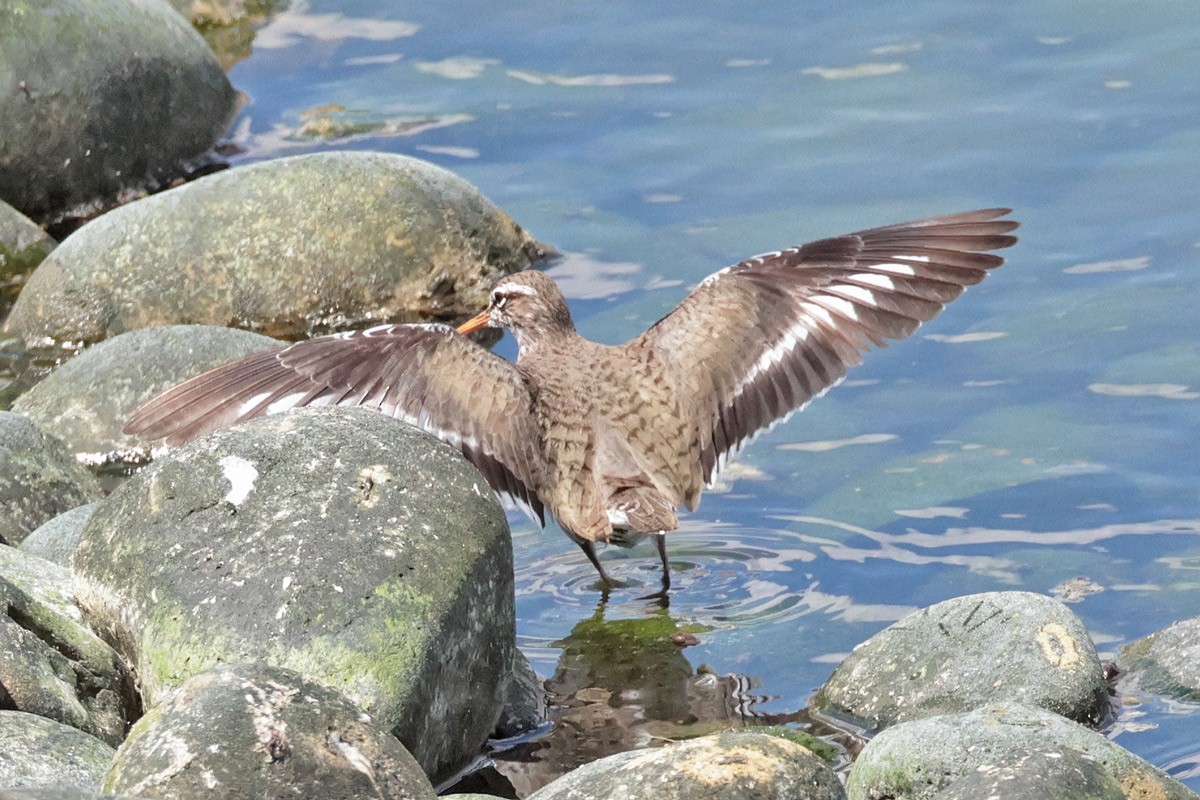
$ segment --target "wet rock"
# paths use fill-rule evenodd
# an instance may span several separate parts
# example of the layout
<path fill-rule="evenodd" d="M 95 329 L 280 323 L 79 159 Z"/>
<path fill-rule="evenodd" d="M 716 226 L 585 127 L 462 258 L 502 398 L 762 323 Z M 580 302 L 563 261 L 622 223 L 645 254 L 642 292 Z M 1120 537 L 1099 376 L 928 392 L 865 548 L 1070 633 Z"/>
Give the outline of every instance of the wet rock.
<path fill-rule="evenodd" d="M 394 737 L 371 722 L 370 718 L 340 693 L 304 679 L 293 671 L 258 664 L 223 666 L 192 677 L 138 722 L 118 752 L 102 785 L 109 791 L 185 799 L 326 797 L 350 800 L 373 798 L 404 800 L 434 800 L 434 789 L 414 759 Z"/>
<path fill-rule="evenodd" d="M 77 596 L 95 625 L 106 629 L 137 668 L 147 706 L 155 706 L 169 688 L 218 663 L 257 661 L 292 669 L 346 694 L 407 746 L 427 773 L 440 780 L 475 756 L 497 723 L 514 644 L 513 578 L 507 521 L 483 478 L 452 448 L 415 429 L 368 409 L 304 409 L 244 423 L 196 440 L 148 466 L 116 490 L 88 523 L 73 557 Z"/>
<path fill-rule="evenodd" d="M 1195 800 L 1196 795 L 1173 778 L 1096 732 L 1053 713 L 1041 709 L 1015 704 L 992 704 L 968 713 L 935 716 L 895 725 L 876 735 L 861 752 L 851 771 L 846 788 L 850 800 L 865 800 L 889 797 L 898 800 L 919 800 L 932 797 L 955 782 L 997 764 L 1016 764 L 1024 755 L 1035 754 L 1069 772 L 1080 764 L 1075 760 L 1055 757 L 1068 749 L 1101 765 L 1128 797 L 1154 797 L 1163 800 Z M 1063 775 L 1061 781 L 1070 781 L 1070 775 Z"/>
<path fill-rule="evenodd" d="M 1135 689 L 1187 702 L 1200 702 L 1200 616 L 1181 621 L 1122 648 L 1118 660 L 1118 665 L 1122 672 L 1122 688 Z"/>
<path fill-rule="evenodd" d="M 124 795 L 102 794 L 98 792 L 70 787 L 59 784 L 45 787 L 24 789 L 0 789 L 0 800 L 141 800 Z"/>
<path fill-rule="evenodd" d="M 132 675 L 118 654 L 76 620 L 77 610 L 62 598 L 70 590 L 71 576 L 65 569 L 0 545 L 0 641 L 4 642 L 0 668 L 0 707 L 31 713 L 74 727 L 115 746 L 123 739 L 128 723 L 139 711 Z M 28 574 L 39 573 L 39 583 L 30 583 Z M 56 591 L 46 591 L 42 586 L 54 582 Z"/>
<path fill-rule="evenodd" d="M 71 787 L 95 792 L 115 753 L 114 749 L 99 740 L 72 727 L 36 715 L 18 711 L 0 710 L 0 782 L 0 787 L 11 789 L 42 787 Z"/>
<path fill-rule="evenodd" d="M 223 69 L 227 72 L 237 63 L 251 55 L 256 32 L 267 25 L 275 15 L 287 9 L 289 4 L 287 0 L 168 0 L 174 9 L 186 18 L 191 20 L 211 47 Z"/>
<path fill-rule="evenodd" d="M 206 43 L 180 16 L 163 3 L 152 0 L 12 0 L 0 6 L 0 74 L 12 76 L 0 94 L 0 127 L 9 146 L 0 142 L 0 191 L 5 201 L 42 223 L 83 204 L 115 198 L 119 191 L 159 183 L 179 173 L 181 162 L 197 157 L 210 148 L 226 128 L 235 109 L 235 94 Z"/>
<path fill-rule="evenodd" d="M 141 446 L 139 440 L 121 432 L 121 427 L 136 407 L 157 394 L 197 374 L 246 355 L 276 346 L 281 342 L 252 332 L 214 326 L 181 325 L 155 327 L 132 331 L 92 346 L 57 368 L 15 402 L 12 409 L 28 416 L 39 428 L 50 433 L 64 443 L 70 451 L 90 463 L 102 463 L 125 450 Z"/>
<path fill-rule="evenodd" d="M 546 692 L 542 683 L 521 651 L 513 648 L 513 662 L 504 697 L 503 710 L 493 738 L 504 739 L 519 736 L 535 730 L 545 723 Z"/>
<path fill-rule="evenodd" d="M 932 715 L 972 710 L 989 702 L 1012 701 L 1041 707 L 1078 721 L 1095 724 L 1107 716 L 1109 705 L 1103 670 L 1090 637 L 1079 618 L 1063 604 L 1045 596 L 1023 592 L 994 592 L 954 598 L 907 616 L 855 648 L 814 697 L 813 705 L 823 712 L 849 716 L 875 731 L 899 722 Z"/>
<path fill-rule="evenodd" d="M 784 738 L 753 732 L 727 732 L 653 749 L 617 754 L 588 764 L 567 774 L 529 796 L 528 800 L 721 800 L 737 798 L 802 798 L 806 800 L 837 800 L 846 796 L 833 770 L 807 749 Z"/>
<path fill-rule="evenodd" d="M 1011 753 L 993 763 L 984 765 L 956 780 L 933 796 L 933 800 L 1062 800 L 1127 800 L 1117 780 L 1096 760 L 1074 750 L 1059 748 L 1055 750 L 1023 753 Z"/>
<path fill-rule="evenodd" d="M 14 289 L 24 282 L 24 277 L 36 267 L 55 246 L 56 242 L 37 225 L 6 203 L 0 200 L 0 290 Z"/>
<path fill-rule="evenodd" d="M 97 480 L 63 448 L 62 444 L 42 433 L 25 416 L 0 410 L 0 544 L 17 545 L 33 530 L 60 513 L 100 498 L 102 493 Z"/>
<path fill-rule="evenodd" d="M 70 558 L 80 537 L 83 528 L 101 502 L 97 501 L 76 508 L 55 516 L 28 535 L 21 543 L 18 550 L 46 560 L 68 569 Z"/>
<path fill-rule="evenodd" d="M 135 328 L 182 322 L 205 323 L 254 329 L 273 336 L 295 338 L 320 329 L 355 327 L 368 322 L 468 314 L 483 308 L 491 284 L 499 275 L 531 266 L 546 250 L 466 181 L 428 162 L 392 154 L 361 152 L 330 152 L 279 159 L 221 172 L 109 212 L 75 232 L 32 274 L 4 326 L 34 346 L 54 342 L 92 342 Z"/>

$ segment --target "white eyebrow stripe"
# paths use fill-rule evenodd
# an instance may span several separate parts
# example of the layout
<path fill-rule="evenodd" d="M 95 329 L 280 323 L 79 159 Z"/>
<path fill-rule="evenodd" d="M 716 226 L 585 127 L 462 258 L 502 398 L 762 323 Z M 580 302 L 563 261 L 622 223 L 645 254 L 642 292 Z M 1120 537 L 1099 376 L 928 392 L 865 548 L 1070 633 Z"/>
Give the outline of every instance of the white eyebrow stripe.
<path fill-rule="evenodd" d="M 504 283 L 496 286 L 493 290 L 494 293 L 505 294 L 518 294 L 528 296 L 538 296 L 537 292 L 533 287 L 521 284 L 511 283 Z"/>

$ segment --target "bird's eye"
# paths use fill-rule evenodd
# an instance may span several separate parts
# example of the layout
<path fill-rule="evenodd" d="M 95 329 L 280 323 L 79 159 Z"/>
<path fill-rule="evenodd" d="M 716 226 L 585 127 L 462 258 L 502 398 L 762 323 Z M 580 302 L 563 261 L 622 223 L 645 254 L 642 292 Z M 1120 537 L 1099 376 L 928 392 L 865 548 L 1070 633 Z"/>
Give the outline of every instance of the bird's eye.
<path fill-rule="evenodd" d="M 491 305 L 496 308 L 503 308 L 506 304 L 508 300 L 508 296 L 500 293 L 493 293 L 491 297 Z"/>

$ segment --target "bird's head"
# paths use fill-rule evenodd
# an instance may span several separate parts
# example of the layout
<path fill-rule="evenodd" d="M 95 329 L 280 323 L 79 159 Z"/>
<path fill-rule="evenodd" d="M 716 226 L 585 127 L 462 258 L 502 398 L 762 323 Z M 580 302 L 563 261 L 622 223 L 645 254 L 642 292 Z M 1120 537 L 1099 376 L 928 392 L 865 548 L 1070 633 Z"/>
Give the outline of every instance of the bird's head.
<path fill-rule="evenodd" d="M 573 325 L 565 298 L 552 280 L 543 273 L 529 270 L 502 277 L 492 289 L 487 309 L 459 326 L 458 331 L 465 334 L 486 327 L 505 328 L 516 337 L 520 346 L 525 347 L 536 337 L 572 331 Z"/>

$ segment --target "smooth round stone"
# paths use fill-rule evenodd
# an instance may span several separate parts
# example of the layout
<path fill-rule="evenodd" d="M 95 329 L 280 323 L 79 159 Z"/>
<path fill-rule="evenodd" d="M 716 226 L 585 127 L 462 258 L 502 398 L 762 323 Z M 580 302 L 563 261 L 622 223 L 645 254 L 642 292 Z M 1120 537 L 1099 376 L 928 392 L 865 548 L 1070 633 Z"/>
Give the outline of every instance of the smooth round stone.
<path fill-rule="evenodd" d="M 121 746 L 103 782 L 104 790 L 132 794 L 151 793 L 155 797 L 204 800 L 255 798 L 259 800 L 306 797 L 345 800 L 434 800 L 435 791 L 417 763 L 403 746 L 340 693 L 302 678 L 296 672 L 258 664 L 225 665 L 194 676 L 137 722 Z"/>
<path fill-rule="evenodd" d="M 956 780 L 933 796 L 933 800 L 1075 800 L 1128 800 L 1117 780 L 1096 760 L 1067 748 L 1053 750 L 1010 754 L 994 763 L 984 765 Z"/>
<path fill-rule="evenodd" d="M 103 776 L 115 753 L 114 749 L 97 739 L 72 727 L 33 714 L 0 709 L 0 787 L 14 788 L 59 787 L 98 791 Z"/>
<path fill-rule="evenodd" d="M 492 282 L 501 275 L 529 267 L 547 251 L 468 182 L 446 170 L 418 159 L 383 153 L 340 151 L 283 158 L 223 171 L 110 211 L 77 230 L 32 273 L 4 328 L 23 337 L 29 346 L 97 341 L 136 328 L 186 322 L 242 327 L 285 338 L 299 338 L 316 330 L 352 328 L 375 322 L 461 316 L 484 308 Z"/>
<path fill-rule="evenodd" d="M 1054 757 L 1068 750 L 1101 765 L 1129 797 L 1153 797 L 1162 800 L 1195 800 L 1196 795 L 1170 776 L 1093 730 L 1042 709 L 1015 704 L 992 704 L 968 713 L 940 715 L 894 725 L 875 736 L 860 753 L 851 770 L 846 787 L 850 800 L 873 800 L 887 796 L 896 800 L 925 800 L 968 776 L 999 764 L 1012 764 L 1028 754 L 1041 754 L 1047 764 L 1058 763 L 1060 769 L 1073 770 L 1073 761 Z"/>
<path fill-rule="evenodd" d="M 1156 694 L 1187 702 L 1200 702 L 1200 617 L 1193 617 L 1175 623 L 1168 627 L 1122 648 L 1117 663 L 1123 673 L 1122 686 Z"/>
<path fill-rule="evenodd" d="M 260 418 L 199 438 L 149 465 L 114 491 L 86 526 L 73 557 L 76 594 L 94 626 L 111 632 L 121 651 L 137 666 L 146 705 L 154 708 L 169 690 L 215 664 L 257 661 L 294 670 L 347 695 L 401 740 L 434 779 L 446 777 L 477 756 L 500 715 L 515 639 L 512 552 L 505 516 L 484 479 L 457 451 L 425 433 L 371 410 L 321 407 Z"/>
<path fill-rule="evenodd" d="M 17 413 L 0 411 L 0 544 L 18 545 L 32 531 L 60 513 L 101 498 L 102 493 L 98 481 L 67 452 L 61 443 L 38 430 L 30 420 Z"/>
<path fill-rule="evenodd" d="M 56 516 L 37 528 L 22 541 L 18 549 L 26 553 L 46 560 L 68 569 L 70 558 L 81 535 L 83 528 L 101 502 L 97 501 L 77 507 Z"/>
<path fill-rule="evenodd" d="M 51 372 L 48 376 L 16 400 L 12 409 L 28 416 L 39 428 L 52 434 L 87 463 L 102 463 L 119 457 L 122 451 L 142 446 L 143 442 L 120 431 L 123 425 L 139 404 L 195 375 L 249 354 L 279 346 L 282 342 L 250 331 L 203 325 L 173 325 L 134 330 L 89 347 Z"/>
<path fill-rule="evenodd" d="M 622 753 L 598 760 L 572 771 L 530 795 L 528 800 L 728 800 L 746 798 L 802 798 L 806 800 L 842 800 L 846 795 L 833 770 L 809 750 L 785 738 L 747 731 L 732 731 L 703 737 L 658 748 Z"/>
<path fill-rule="evenodd" d="M 1108 715 L 1108 695 L 1103 670 L 1092 641 L 1080 619 L 1061 602 L 1042 595 L 1025 592 L 992 592 L 950 599 L 907 616 L 855 648 L 820 689 L 812 703 L 823 712 L 847 716 L 875 731 L 899 722 L 936 714 L 968 711 L 990 702 L 1011 701 L 1045 708 L 1074 720 L 1096 724 Z"/>
<path fill-rule="evenodd" d="M 157 184 L 180 173 L 182 163 L 205 153 L 225 130 L 235 110 L 236 95 L 207 44 L 185 20 L 160 0 L 8 0 L 0 6 L 0 73 L 14 81 L 0 92 L 0 128 L 8 142 L 19 142 L 21 146 L 0 149 L 0 197 L 33 219 L 45 221 L 84 204 L 114 199 L 121 190 Z"/>

